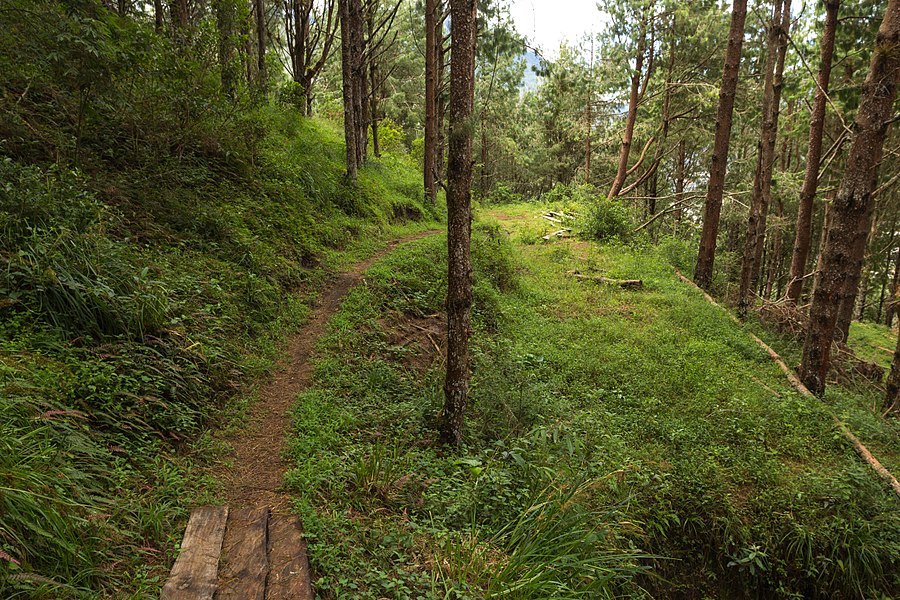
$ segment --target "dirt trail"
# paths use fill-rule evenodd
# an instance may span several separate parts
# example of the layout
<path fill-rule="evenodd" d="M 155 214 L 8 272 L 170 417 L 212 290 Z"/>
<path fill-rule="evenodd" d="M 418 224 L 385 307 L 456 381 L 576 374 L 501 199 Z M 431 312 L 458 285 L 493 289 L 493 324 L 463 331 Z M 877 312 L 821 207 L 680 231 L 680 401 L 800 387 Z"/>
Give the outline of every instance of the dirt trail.
<path fill-rule="evenodd" d="M 329 320 L 337 310 L 349 290 L 361 282 L 365 271 L 377 261 L 401 244 L 436 234 L 436 229 L 410 235 L 392 242 L 384 249 L 337 276 L 336 280 L 322 292 L 308 321 L 288 341 L 285 356 L 276 367 L 273 378 L 260 389 L 258 400 L 250 406 L 246 426 L 226 440 L 233 448 L 233 465 L 220 467 L 217 474 L 224 483 L 226 504 L 233 509 L 249 507 L 270 506 L 273 512 L 287 512 L 289 497 L 279 490 L 283 475 L 289 465 L 283 454 L 285 437 L 289 426 L 289 409 L 299 393 L 309 386 L 312 373 L 311 355 Z"/>

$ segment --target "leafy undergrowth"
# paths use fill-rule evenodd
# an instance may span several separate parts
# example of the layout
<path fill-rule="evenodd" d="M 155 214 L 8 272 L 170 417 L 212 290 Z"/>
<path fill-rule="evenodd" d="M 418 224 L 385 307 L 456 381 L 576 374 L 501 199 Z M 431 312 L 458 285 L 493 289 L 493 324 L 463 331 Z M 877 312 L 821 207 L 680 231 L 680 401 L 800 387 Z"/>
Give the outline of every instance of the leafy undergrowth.
<path fill-rule="evenodd" d="M 269 369 L 281 338 L 308 314 L 308 304 L 333 272 L 381 247 L 388 239 L 426 227 L 436 214 L 421 205 L 419 172 L 404 153 L 389 154 L 361 169 L 358 187 L 347 186 L 343 174 L 341 132 L 333 123 L 299 117 L 293 108 L 262 100 L 251 102 L 246 89 L 226 98 L 216 76 L 203 65 L 214 63 L 215 44 L 180 50 L 146 24 L 118 17 L 92 2 L 75 11 L 56 3 L 15 0 L 0 15 L 0 332 L 0 598 L 155 597 L 174 554 L 188 505 L 215 501 L 220 488 L 204 474 L 203 464 L 222 448 L 206 431 L 224 424 L 253 391 L 248 384 Z"/>
<path fill-rule="evenodd" d="M 533 210 L 498 212 L 522 258 L 510 264 L 509 250 L 484 252 L 485 234 L 476 235 L 477 285 L 473 388 L 464 449 L 456 456 L 435 448 L 433 426 L 442 398 L 440 353 L 433 349 L 431 369 L 409 355 L 426 351 L 427 345 L 392 345 L 384 314 L 399 312 L 415 319 L 439 313 L 444 292 L 441 241 L 431 239 L 400 249 L 370 272 L 366 286 L 351 292 L 321 347 L 315 388 L 301 397 L 296 407 L 293 450 L 298 466 L 288 475 L 311 543 L 311 557 L 323 597 L 378 598 L 451 597 L 576 597 L 581 585 L 598 584 L 583 597 L 617 594 L 699 597 L 741 593 L 782 597 L 889 597 L 900 585 L 900 509 L 896 498 L 835 430 L 830 412 L 864 400 L 855 391 L 836 388 L 824 404 L 794 394 L 779 370 L 745 333 L 693 289 L 677 281 L 662 252 L 574 241 L 540 244 L 531 239 Z M 590 548 L 571 548 L 556 525 L 590 512 Z M 645 281 L 641 292 L 579 281 L 566 275 L 571 269 Z M 867 442 L 879 436 L 896 441 L 895 426 L 874 420 L 856 432 Z M 534 516 L 545 505 L 578 511 L 575 515 Z M 502 273 L 512 284 L 496 285 L 492 273 Z"/>

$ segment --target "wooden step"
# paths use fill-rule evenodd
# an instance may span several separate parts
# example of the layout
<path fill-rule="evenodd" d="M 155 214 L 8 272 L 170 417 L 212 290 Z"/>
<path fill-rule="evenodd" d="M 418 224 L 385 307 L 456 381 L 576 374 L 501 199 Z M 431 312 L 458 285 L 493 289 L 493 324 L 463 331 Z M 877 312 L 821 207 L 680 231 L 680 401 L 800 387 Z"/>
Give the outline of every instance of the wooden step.
<path fill-rule="evenodd" d="M 178 557 L 161 594 L 161 600 L 313 600 L 314 594 L 311 583 L 306 546 L 297 516 L 272 514 L 268 507 L 230 510 L 226 507 L 201 507 L 192 511 Z"/>
<path fill-rule="evenodd" d="M 217 576 L 218 566 L 228 513 L 228 507 L 203 507 L 192 510 L 181 547 L 181 551 L 164 586 L 160 600 L 213 600 L 217 585 Z"/>
<path fill-rule="evenodd" d="M 269 556 L 271 564 L 266 600 L 314 600 L 314 595 L 311 583 L 306 545 L 302 535 L 299 520 L 295 517 L 288 515 L 273 515 L 269 523 Z"/>
<path fill-rule="evenodd" d="M 230 512 L 220 561 L 219 586 L 216 596 L 216 600 L 265 600 L 267 574 L 269 573 L 268 552 L 268 525 L 270 511 L 268 507 L 257 509 L 239 509 Z"/>

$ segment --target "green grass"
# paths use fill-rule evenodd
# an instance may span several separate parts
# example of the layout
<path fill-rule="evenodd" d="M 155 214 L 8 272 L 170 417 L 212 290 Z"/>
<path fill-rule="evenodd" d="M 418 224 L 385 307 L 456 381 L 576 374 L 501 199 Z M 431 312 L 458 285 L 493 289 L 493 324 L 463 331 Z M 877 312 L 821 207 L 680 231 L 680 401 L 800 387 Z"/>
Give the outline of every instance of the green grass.
<path fill-rule="evenodd" d="M 897 426 L 864 416 L 865 396 L 835 386 L 824 404 L 794 394 L 780 371 L 753 341 L 694 289 L 678 281 L 663 254 L 678 257 L 674 242 L 664 250 L 574 241 L 534 243 L 534 207 L 501 208 L 514 249 L 489 251 L 476 270 L 476 328 L 472 398 L 463 450 L 457 456 L 435 447 L 434 420 L 442 399 L 440 355 L 422 363 L 427 344 L 397 342 L 397 323 L 441 312 L 443 276 L 441 240 L 431 239 L 400 249 L 370 271 L 366 286 L 352 291 L 320 347 L 315 387 L 297 401 L 293 451 L 298 464 L 288 477 L 311 541 L 311 559 L 324 597 L 376 598 L 501 596 L 515 588 L 521 598 L 569 597 L 589 582 L 600 582 L 587 596 L 603 594 L 721 596 L 730 590 L 775 597 L 888 597 L 900 584 L 900 512 L 896 498 L 834 428 L 830 414 L 839 413 L 874 451 L 896 446 Z M 521 547 L 511 547 L 508 532 L 539 506 L 549 486 L 552 499 L 578 488 L 589 490 L 565 506 L 589 513 L 598 534 L 593 551 L 572 554 L 606 559 L 604 573 L 579 570 L 580 559 L 564 560 L 566 544 L 552 542 L 553 518 L 527 524 L 529 566 L 515 568 Z M 645 290 L 634 292 L 575 280 L 566 274 L 571 269 L 644 280 Z M 567 591 L 551 593 L 527 574 L 540 562 L 572 566 L 555 580 Z M 509 276 L 502 290 L 489 275 L 497 259 Z"/>
<path fill-rule="evenodd" d="M 307 316 L 310 302 L 334 273 L 383 247 L 389 239 L 432 226 L 436 214 L 421 205 L 417 171 L 404 154 L 387 155 L 362 169 L 358 188 L 344 182 L 340 131 L 329 122 L 301 119 L 289 110 L 268 106 L 259 109 L 266 133 L 255 164 L 242 174 L 221 175 L 210 162 L 172 162 L 164 175 L 151 168 L 102 170 L 89 174 L 0 157 L 0 172 L 9 184 L 0 193 L 0 406 L 5 418 L 0 433 L 0 478 L 0 597 L 155 597 L 171 561 L 189 506 L 216 501 L 220 486 L 203 474 L 203 466 L 221 450 L 206 432 L 209 427 L 226 427 L 278 355 L 280 340 Z"/>
<path fill-rule="evenodd" d="M 876 363 L 889 370 L 896 345 L 897 335 L 896 330 L 877 323 L 854 321 L 851 325 L 848 343 L 861 358 Z"/>

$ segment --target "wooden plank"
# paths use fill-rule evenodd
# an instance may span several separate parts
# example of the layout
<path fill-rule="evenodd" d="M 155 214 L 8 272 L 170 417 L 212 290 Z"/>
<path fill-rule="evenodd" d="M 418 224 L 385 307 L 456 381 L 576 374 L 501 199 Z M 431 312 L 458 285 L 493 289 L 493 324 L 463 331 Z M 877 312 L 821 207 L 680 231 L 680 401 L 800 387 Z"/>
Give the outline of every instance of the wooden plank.
<path fill-rule="evenodd" d="M 228 507 L 202 507 L 194 509 L 191 513 L 182 543 L 180 552 L 161 594 L 161 600 L 212 600 L 216 591 L 218 563 L 227 521 Z"/>
<path fill-rule="evenodd" d="M 266 600 L 314 600 L 315 596 L 311 584 L 306 545 L 303 539 L 299 521 L 296 516 L 273 514 L 269 520 L 269 557 L 270 569 L 267 587 Z"/>
<path fill-rule="evenodd" d="M 265 600 L 266 580 L 269 569 L 267 550 L 268 541 L 267 528 L 270 510 L 266 507 L 255 509 L 234 509 L 229 512 L 222 550 L 218 590 L 215 596 L 216 600 Z"/>

